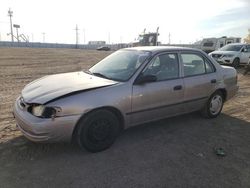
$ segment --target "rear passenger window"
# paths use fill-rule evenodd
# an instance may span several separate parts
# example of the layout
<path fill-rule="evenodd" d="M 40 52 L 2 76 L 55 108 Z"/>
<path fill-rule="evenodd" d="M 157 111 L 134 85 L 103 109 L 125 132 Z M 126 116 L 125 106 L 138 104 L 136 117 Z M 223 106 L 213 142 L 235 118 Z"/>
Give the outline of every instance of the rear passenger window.
<path fill-rule="evenodd" d="M 202 57 L 196 54 L 181 54 L 181 57 L 184 69 L 184 76 L 189 76 L 198 75 L 206 73 L 206 70 L 204 61 Z"/>
<path fill-rule="evenodd" d="M 207 61 L 205 61 L 205 63 L 206 73 L 210 73 L 215 72 L 215 70 L 212 64 Z"/>

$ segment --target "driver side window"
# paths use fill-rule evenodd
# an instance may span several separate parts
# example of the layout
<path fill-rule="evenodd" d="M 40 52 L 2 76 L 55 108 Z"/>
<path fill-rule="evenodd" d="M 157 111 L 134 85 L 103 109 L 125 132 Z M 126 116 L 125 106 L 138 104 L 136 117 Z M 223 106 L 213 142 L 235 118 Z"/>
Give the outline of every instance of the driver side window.
<path fill-rule="evenodd" d="M 152 60 L 143 73 L 145 75 L 154 75 L 157 77 L 157 81 L 160 81 L 165 80 L 178 78 L 179 74 L 179 68 L 177 54 L 163 54 L 157 56 Z"/>

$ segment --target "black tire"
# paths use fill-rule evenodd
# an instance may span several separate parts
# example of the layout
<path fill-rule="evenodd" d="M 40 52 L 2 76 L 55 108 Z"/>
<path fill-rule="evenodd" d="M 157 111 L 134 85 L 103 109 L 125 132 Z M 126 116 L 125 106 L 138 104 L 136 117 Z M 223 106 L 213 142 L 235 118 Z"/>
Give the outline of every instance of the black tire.
<path fill-rule="evenodd" d="M 239 67 L 240 63 L 240 62 L 239 58 L 235 58 L 233 61 L 232 66 L 236 69 Z"/>
<path fill-rule="evenodd" d="M 223 95 L 221 91 L 215 91 L 217 92 L 213 93 L 202 110 L 201 111 L 202 116 L 206 117 L 207 118 L 215 118 L 220 114 L 223 107 L 224 101 Z M 214 104 L 214 108 L 213 106 Z"/>
<path fill-rule="evenodd" d="M 119 133 L 120 129 L 119 121 L 117 117 L 111 112 L 107 110 L 101 109 L 102 110 L 97 110 L 88 114 L 78 122 L 77 139 L 77 141 L 80 147 L 85 149 L 91 152 L 97 152 L 102 151 L 108 148 L 113 144 Z"/>

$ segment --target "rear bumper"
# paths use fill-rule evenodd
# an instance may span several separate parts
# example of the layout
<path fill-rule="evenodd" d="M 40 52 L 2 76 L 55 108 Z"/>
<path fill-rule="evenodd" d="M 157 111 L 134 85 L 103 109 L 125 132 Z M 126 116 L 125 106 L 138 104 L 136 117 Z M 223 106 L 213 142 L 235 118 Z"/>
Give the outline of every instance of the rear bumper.
<path fill-rule="evenodd" d="M 63 117 L 57 117 L 53 119 L 49 118 L 49 119 L 35 117 L 24 109 L 23 108 L 22 110 L 18 104 L 19 97 L 14 104 L 13 113 L 16 121 L 17 127 L 23 134 L 25 137 L 32 141 L 37 142 L 58 142 L 60 141 L 69 142 L 71 139 L 74 128 L 77 122 L 80 117 L 80 115 L 65 116 Z"/>

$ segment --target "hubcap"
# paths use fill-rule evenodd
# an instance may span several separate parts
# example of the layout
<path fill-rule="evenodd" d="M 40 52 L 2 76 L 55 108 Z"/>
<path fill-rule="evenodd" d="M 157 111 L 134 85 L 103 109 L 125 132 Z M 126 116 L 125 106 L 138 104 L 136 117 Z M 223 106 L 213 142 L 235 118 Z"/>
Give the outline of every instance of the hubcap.
<path fill-rule="evenodd" d="M 105 140 L 109 137 L 110 133 L 110 128 L 111 126 L 109 121 L 105 119 L 100 119 L 95 121 L 94 121 L 90 127 L 88 133 L 89 138 L 93 141 L 91 142 L 97 143 Z"/>
<path fill-rule="evenodd" d="M 220 95 L 216 95 L 211 99 L 210 106 L 210 112 L 214 115 L 218 114 L 220 111 L 222 107 L 223 101 L 221 96 Z"/>

